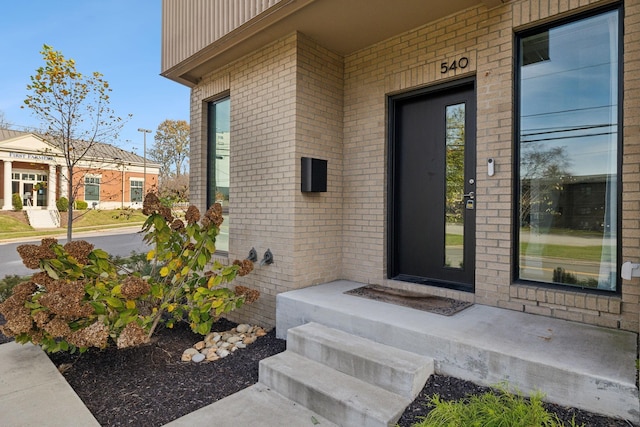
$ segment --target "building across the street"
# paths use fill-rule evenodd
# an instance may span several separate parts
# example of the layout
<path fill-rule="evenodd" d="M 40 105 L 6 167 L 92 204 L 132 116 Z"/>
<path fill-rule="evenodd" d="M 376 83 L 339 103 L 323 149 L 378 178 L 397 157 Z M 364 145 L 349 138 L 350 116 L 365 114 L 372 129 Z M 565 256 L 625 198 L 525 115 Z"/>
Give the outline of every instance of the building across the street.
<path fill-rule="evenodd" d="M 237 312 L 244 321 L 274 325 L 277 293 L 342 279 L 455 298 L 476 303 L 635 332 L 640 328 L 640 0 L 402 0 L 190 0 L 163 0 L 162 75 L 191 88 L 191 201 L 204 209 L 222 194 L 228 195 L 229 259 L 244 258 L 254 247 L 260 256 L 269 248 L 275 263 L 257 268 L 240 282 L 261 291 L 260 301 Z"/>
<path fill-rule="evenodd" d="M 69 198 L 68 171 L 64 156 L 57 147 L 38 134 L 5 129 L 0 129 L 0 201 L 2 210 L 13 210 L 12 195 L 18 194 L 25 210 L 37 209 L 55 210 L 57 200 L 61 197 Z M 159 165 L 147 161 L 142 157 L 109 144 L 95 142 L 75 167 L 73 173 L 73 189 L 78 189 L 75 199 L 87 202 L 88 208 L 103 209 L 113 209 L 129 207 L 142 207 L 144 191 L 158 186 Z"/>

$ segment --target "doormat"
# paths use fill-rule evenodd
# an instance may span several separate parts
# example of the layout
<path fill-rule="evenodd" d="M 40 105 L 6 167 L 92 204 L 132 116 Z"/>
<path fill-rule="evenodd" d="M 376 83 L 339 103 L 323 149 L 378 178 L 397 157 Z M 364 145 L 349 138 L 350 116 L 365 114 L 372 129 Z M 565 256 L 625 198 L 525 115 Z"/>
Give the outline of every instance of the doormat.
<path fill-rule="evenodd" d="M 352 295 L 416 309 L 446 316 L 450 316 L 459 312 L 472 305 L 472 303 L 444 297 L 425 295 L 410 291 L 397 289 L 376 285 L 369 285 L 344 292 L 346 294 Z"/>

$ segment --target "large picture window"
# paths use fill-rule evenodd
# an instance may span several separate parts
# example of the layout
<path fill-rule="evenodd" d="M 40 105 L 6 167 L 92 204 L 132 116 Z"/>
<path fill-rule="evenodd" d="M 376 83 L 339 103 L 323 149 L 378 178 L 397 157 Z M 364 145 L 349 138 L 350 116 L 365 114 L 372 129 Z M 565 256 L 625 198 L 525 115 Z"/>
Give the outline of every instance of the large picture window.
<path fill-rule="evenodd" d="M 517 279 L 568 286 L 613 291 L 617 290 L 618 241 L 619 119 L 619 11 L 615 9 L 570 22 L 518 35 L 518 95 L 517 152 L 519 209 L 517 213 L 518 257 Z"/>
<path fill-rule="evenodd" d="M 207 156 L 207 207 L 217 202 L 221 204 L 223 208 L 224 221 L 221 227 L 216 243 L 216 250 L 228 251 L 228 237 L 229 217 L 228 213 L 229 201 L 230 173 L 230 98 L 227 97 L 208 103 L 208 133 Z"/>

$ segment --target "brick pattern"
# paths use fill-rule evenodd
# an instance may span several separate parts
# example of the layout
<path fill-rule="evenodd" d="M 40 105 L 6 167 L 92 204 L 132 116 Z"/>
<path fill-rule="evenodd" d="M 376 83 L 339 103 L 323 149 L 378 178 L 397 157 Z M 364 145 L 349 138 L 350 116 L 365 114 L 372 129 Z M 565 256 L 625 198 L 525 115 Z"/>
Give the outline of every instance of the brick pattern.
<path fill-rule="evenodd" d="M 261 291 L 260 301 L 231 314 L 230 318 L 265 325 L 275 325 L 275 294 L 282 292 L 340 278 L 341 255 L 342 179 L 342 58 L 326 50 L 300 34 L 293 34 L 208 76 L 192 90 L 191 100 L 192 144 L 191 178 L 192 200 L 201 209 L 205 209 L 206 193 L 206 102 L 227 95 L 231 96 L 230 236 L 229 259 L 246 257 L 252 246 L 257 249 L 260 260 L 267 249 L 272 251 L 275 263 L 256 267 L 254 273 L 236 282 Z M 300 160 L 302 156 L 328 159 L 328 192 L 303 195 L 300 191 Z"/>
<path fill-rule="evenodd" d="M 390 286 L 471 300 L 480 303 L 610 327 L 638 331 L 639 289 L 637 280 L 623 283 L 622 297 L 586 295 L 578 292 L 512 284 L 513 139 L 514 88 L 513 84 L 514 30 L 531 27 L 608 3 L 593 1 L 527 1 L 512 2 L 490 10 L 482 6 L 472 8 L 362 50 L 345 58 L 345 86 L 344 163 L 350 167 L 344 170 L 344 258 L 343 271 L 346 278 L 367 283 L 383 282 Z M 477 77 L 477 170 L 476 295 L 385 280 L 385 243 L 386 123 L 385 96 L 437 84 L 471 74 Z M 640 259 L 640 234 L 638 228 L 640 195 L 639 154 L 637 135 L 640 73 L 635 71 L 638 58 L 638 1 L 626 2 L 625 13 L 625 128 L 623 242 L 623 259 Z M 471 61 L 466 69 L 444 74 L 440 73 L 440 62 L 468 56 Z M 486 160 L 489 156 L 495 159 L 496 173 L 492 178 L 486 175 Z"/>
<path fill-rule="evenodd" d="M 512 283 L 513 191 L 514 31 L 535 26 L 609 3 L 589 0 L 526 0 L 509 2 L 491 10 L 480 4 L 341 58 L 299 33 L 290 35 L 210 74 L 192 90 L 192 197 L 201 206 L 206 192 L 205 171 L 205 101 L 225 94 L 231 94 L 232 134 L 230 257 L 243 258 L 252 246 L 261 254 L 269 247 L 277 261 L 240 281 L 261 291 L 261 301 L 236 313 L 238 319 L 273 326 L 277 293 L 339 278 L 422 291 L 500 307 L 638 332 L 640 308 L 640 281 L 623 281 L 621 297 L 596 295 Z M 477 82 L 477 225 L 476 294 L 471 294 L 386 280 L 386 204 L 387 96 L 436 84 L 474 74 Z M 640 260 L 640 153 L 638 135 L 640 108 L 640 0 L 625 1 L 624 70 L 624 130 L 622 239 L 623 259 Z M 328 193 L 300 194 L 300 159 L 303 155 L 328 159 Z M 462 57 L 469 57 L 469 66 L 442 75 L 439 63 Z M 486 158 L 495 158 L 495 176 L 487 177 Z"/>

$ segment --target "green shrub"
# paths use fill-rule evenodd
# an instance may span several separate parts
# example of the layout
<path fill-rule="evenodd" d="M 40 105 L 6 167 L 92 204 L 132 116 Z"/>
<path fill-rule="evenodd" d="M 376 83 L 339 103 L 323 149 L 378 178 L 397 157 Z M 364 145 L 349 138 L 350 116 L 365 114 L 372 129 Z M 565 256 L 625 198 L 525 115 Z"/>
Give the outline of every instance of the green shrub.
<path fill-rule="evenodd" d="M 12 294 L 0 304 L 0 312 L 7 321 L 0 329 L 4 335 L 14 337 L 17 343 L 33 342 L 48 352 L 85 350 L 89 347 L 104 348 L 113 342 L 119 349 L 147 343 L 158 325 L 162 324 L 170 328 L 178 321 L 187 321 L 194 332 L 204 335 L 210 332 L 213 323 L 221 316 L 257 299 L 259 292 L 238 285 L 234 290 L 225 287 L 238 275 L 248 274 L 254 267 L 250 261 L 236 261 L 231 265 L 210 262 L 215 250 L 215 240 L 222 222 L 222 209 L 220 204 L 210 208 L 200 222 L 200 214 L 195 206 L 190 206 L 186 216 L 187 224 L 173 217 L 169 208 L 161 204 L 156 195 L 149 193 L 145 199 L 144 213 L 148 216 L 142 230 L 145 234 L 144 240 L 154 248 L 142 258 L 134 254 L 127 262 L 116 262 L 105 252 L 82 240 L 68 242 L 63 246 L 52 238 L 43 239 L 40 245 L 21 244 L 17 249 L 27 268 L 41 270 L 26 281 L 13 287 Z M 144 274 L 133 269 L 145 269 Z"/>
<path fill-rule="evenodd" d="M 59 212 L 67 212 L 68 210 L 68 206 L 69 200 L 65 197 L 60 197 L 56 202 L 56 206 Z"/>
<path fill-rule="evenodd" d="M 88 208 L 88 204 L 86 201 L 80 200 L 76 200 L 75 203 L 75 208 L 78 210 L 85 210 Z"/>
<path fill-rule="evenodd" d="M 23 209 L 23 204 L 22 199 L 18 193 L 13 193 L 12 196 L 12 203 L 14 210 L 19 211 Z"/>
<path fill-rule="evenodd" d="M 27 281 L 28 277 L 26 278 L 22 276 L 16 275 L 7 275 L 4 279 L 0 280 L 0 302 L 4 301 L 7 298 L 11 295 L 14 287 L 20 283 Z"/>
<path fill-rule="evenodd" d="M 478 395 L 456 401 L 443 401 L 437 394 L 432 397 L 429 404 L 433 408 L 422 421 L 413 425 L 413 427 L 450 427 L 473 426 L 542 427 L 564 427 L 565 425 L 557 416 L 547 411 L 542 404 L 543 395 L 535 392 L 528 400 L 519 393 L 513 393 L 507 390 L 506 385 L 501 385 L 498 389 Z M 576 427 L 575 421 L 571 421 L 570 426 Z"/>

